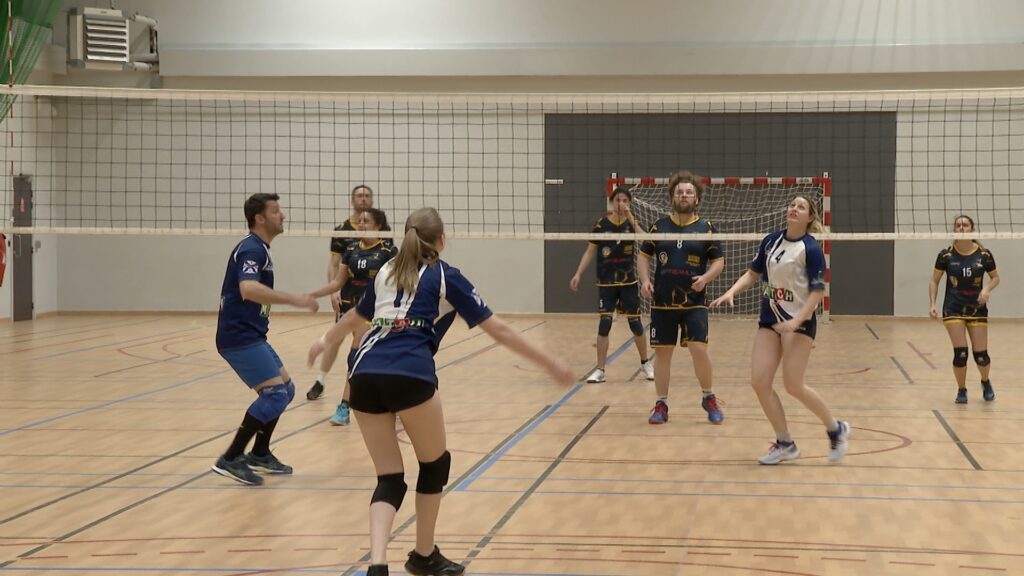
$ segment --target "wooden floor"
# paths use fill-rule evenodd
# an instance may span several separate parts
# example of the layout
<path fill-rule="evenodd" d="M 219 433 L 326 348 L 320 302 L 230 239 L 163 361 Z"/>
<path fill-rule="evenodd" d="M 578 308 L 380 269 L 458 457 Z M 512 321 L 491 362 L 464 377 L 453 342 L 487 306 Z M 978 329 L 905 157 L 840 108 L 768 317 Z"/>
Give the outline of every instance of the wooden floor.
<path fill-rule="evenodd" d="M 754 328 L 750 321 L 712 321 L 715 390 L 725 402 L 725 425 L 707 423 L 685 349 L 675 355 L 669 424 L 648 426 L 654 386 L 642 379 L 624 322 L 612 331 L 613 358 L 604 384 L 559 388 L 481 333 L 457 323 L 437 357 L 454 465 L 438 528 L 439 546 L 454 560 L 468 559 L 468 574 L 647 575 L 698 574 L 870 575 L 1023 574 L 1024 563 L 1024 415 L 1021 379 L 1024 369 L 1024 323 L 994 320 L 990 332 L 996 402 L 983 403 L 972 363 L 969 405 L 955 406 L 950 344 L 939 321 L 841 318 L 821 327 L 808 379 L 852 428 L 851 451 L 842 463 L 829 465 L 824 429 L 805 408 L 783 397 L 803 458 L 777 467 L 759 466 L 754 459 L 768 448 L 772 435 L 747 381 Z M 376 480 L 357 428 L 327 425 L 341 391 L 339 378 L 328 384 L 327 399 L 309 403 L 303 397 L 313 375 L 303 364 L 305 349 L 332 321 L 327 315 L 281 315 L 274 318 L 270 339 L 294 377 L 300 393 L 278 425 L 274 453 L 297 470 L 292 477 L 270 477 L 262 488 L 243 487 L 208 471 L 226 446 L 251 396 L 213 349 L 214 316 L 60 316 L 0 328 L 0 572 L 31 574 L 360 574 L 366 569 L 368 500 Z M 594 366 L 595 316 L 510 317 L 513 326 L 570 362 L 581 378 Z M 410 497 L 399 514 L 390 555 L 392 573 L 398 575 L 413 538 L 414 507 Z M 407 446 L 407 482 L 415 484 L 416 460 Z"/>

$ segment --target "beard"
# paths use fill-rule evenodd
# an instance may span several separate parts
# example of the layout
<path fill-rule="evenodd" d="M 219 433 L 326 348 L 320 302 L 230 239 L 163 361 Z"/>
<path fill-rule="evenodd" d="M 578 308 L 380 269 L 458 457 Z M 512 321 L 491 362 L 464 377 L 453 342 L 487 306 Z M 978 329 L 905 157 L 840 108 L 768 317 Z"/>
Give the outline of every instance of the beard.
<path fill-rule="evenodd" d="M 673 203 L 673 208 L 676 213 L 683 214 L 694 214 L 696 206 L 688 203 L 684 201 L 685 202 Z"/>

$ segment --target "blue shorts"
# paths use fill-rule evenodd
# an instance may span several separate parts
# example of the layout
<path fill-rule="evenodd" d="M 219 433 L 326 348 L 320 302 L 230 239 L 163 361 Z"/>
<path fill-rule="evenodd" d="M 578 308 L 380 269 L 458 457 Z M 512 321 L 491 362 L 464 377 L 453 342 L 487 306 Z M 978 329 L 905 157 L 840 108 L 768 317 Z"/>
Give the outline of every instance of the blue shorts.
<path fill-rule="evenodd" d="M 687 309 L 667 309 L 653 308 L 651 312 L 650 331 L 650 342 L 652 347 L 671 347 L 677 344 L 684 345 L 689 342 L 708 343 L 708 331 L 709 315 L 707 307 L 696 307 Z"/>
<path fill-rule="evenodd" d="M 626 285 L 604 286 L 598 286 L 599 298 L 599 312 L 603 315 L 611 315 L 616 311 L 628 317 L 638 317 L 640 313 L 640 303 L 638 283 Z"/>
<path fill-rule="evenodd" d="M 813 340 L 816 338 L 816 315 L 812 315 L 810 319 L 802 323 L 794 332 L 798 334 L 802 334 L 809 337 Z M 775 332 L 773 323 L 767 322 L 759 321 L 757 325 L 761 328 L 767 329 Z"/>
<path fill-rule="evenodd" d="M 254 389 L 260 384 L 266 381 L 280 376 L 283 364 L 278 355 L 266 341 L 242 348 L 223 351 L 218 351 L 240 378 L 249 388 Z"/>

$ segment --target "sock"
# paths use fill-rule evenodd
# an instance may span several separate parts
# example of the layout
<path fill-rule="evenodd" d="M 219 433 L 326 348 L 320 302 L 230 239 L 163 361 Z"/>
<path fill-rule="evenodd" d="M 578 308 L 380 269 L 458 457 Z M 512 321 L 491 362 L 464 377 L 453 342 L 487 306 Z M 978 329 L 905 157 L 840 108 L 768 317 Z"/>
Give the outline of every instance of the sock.
<path fill-rule="evenodd" d="M 790 445 L 794 443 L 789 432 L 788 431 L 777 435 L 777 440 L 780 445 Z"/>
<path fill-rule="evenodd" d="M 316 380 L 322 384 L 322 385 L 326 385 L 327 377 L 327 372 L 320 372 Z"/>
<path fill-rule="evenodd" d="M 253 455 L 261 457 L 268 455 L 270 452 L 269 445 L 272 434 L 279 420 L 279 417 L 271 421 L 262 425 L 256 433 L 252 451 Z"/>
<path fill-rule="evenodd" d="M 649 358 L 645 357 L 641 357 L 640 363 L 642 364 L 646 364 L 649 360 Z"/>
<path fill-rule="evenodd" d="M 257 431 L 264 425 L 247 411 L 242 421 L 231 444 L 223 456 L 228 461 L 234 460 L 242 455 L 248 443 L 257 433 Z"/>
<path fill-rule="evenodd" d="M 667 400 L 668 396 L 666 395 L 664 396 L 659 396 L 658 395 L 657 400 L 662 402 L 666 404 L 667 406 Z"/>
<path fill-rule="evenodd" d="M 703 398 L 706 398 L 714 395 L 713 391 L 709 390 L 702 390 L 703 396 Z"/>
<path fill-rule="evenodd" d="M 839 429 L 839 425 L 837 420 L 833 418 L 831 424 L 825 427 L 830 434 L 837 432 Z"/>
<path fill-rule="evenodd" d="M 983 385 L 991 385 L 990 381 L 989 379 L 980 380 Z"/>

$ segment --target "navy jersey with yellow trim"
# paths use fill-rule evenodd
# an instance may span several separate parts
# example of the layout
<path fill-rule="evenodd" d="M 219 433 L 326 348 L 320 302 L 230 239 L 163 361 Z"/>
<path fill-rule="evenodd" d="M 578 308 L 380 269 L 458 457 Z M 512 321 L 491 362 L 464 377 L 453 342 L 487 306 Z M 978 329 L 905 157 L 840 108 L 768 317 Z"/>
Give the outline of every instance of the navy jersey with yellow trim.
<path fill-rule="evenodd" d="M 635 242 L 629 241 L 600 240 L 588 242 L 597 247 L 597 286 L 611 286 L 635 284 L 637 280 L 634 260 Z M 597 221 L 592 231 L 594 233 L 634 233 L 635 230 L 627 218 L 618 224 L 606 216 Z"/>
<path fill-rule="evenodd" d="M 357 302 L 369 284 L 373 282 L 380 269 L 397 254 L 397 250 L 389 240 L 380 240 L 369 246 L 364 246 L 362 242 L 355 242 L 349 245 L 341 260 L 341 264 L 347 267 L 350 276 L 341 293 L 342 299 L 349 302 Z"/>
<path fill-rule="evenodd" d="M 640 248 L 642 253 L 656 260 L 653 307 L 663 309 L 682 309 L 705 306 L 705 291 L 696 292 L 692 290 L 692 278 L 705 273 L 710 262 L 723 258 L 720 242 L 708 240 L 650 240 L 643 242 Z M 712 233 L 718 231 L 712 223 L 698 216 L 684 224 L 678 223 L 672 214 L 661 218 L 652 226 L 649 233 Z"/>
<path fill-rule="evenodd" d="M 996 265 L 991 251 L 975 243 L 975 248 L 970 254 L 962 254 L 951 245 L 938 253 L 934 269 L 944 272 L 947 278 L 943 310 L 956 313 L 973 308 L 979 308 L 978 296 L 983 287 L 985 273 L 995 271 Z"/>
<path fill-rule="evenodd" d="M 349 246 L 358 242 L 359 238 L 332 237 L 330 241 L 330 251 L 336 254 L 343 255 Z M 334 228 L 335 231 L 355 231 L 358 229 L 351 223 L 351 218 Z"/>

